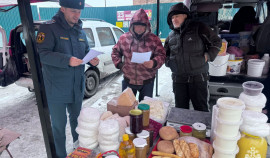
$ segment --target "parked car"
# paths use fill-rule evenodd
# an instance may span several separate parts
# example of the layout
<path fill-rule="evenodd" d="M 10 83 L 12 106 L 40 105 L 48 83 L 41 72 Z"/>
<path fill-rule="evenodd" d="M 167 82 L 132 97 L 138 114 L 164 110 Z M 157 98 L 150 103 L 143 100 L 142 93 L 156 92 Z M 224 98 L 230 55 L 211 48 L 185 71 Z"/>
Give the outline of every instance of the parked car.
<path fill-rule="evenodd" d="M 114 46 L 124 31 L 118 27 L 111 24 L 102 20 L 96 19 L 82 19 L 83 23 L 83 29 L 86 34 L 90 48 L 104 53 L 104 54 L 98 56 L 100 62 L 97 67 L 92 67 L 86 63 L 85 70 L 85 76 L 86 80 L 85 87 L 85 97 L 88 98 L 94 95 L 97 91 L 99 84 L 100 80 L 118 71 L 115 67 L 112 61 L 111 56 L 112 47 Z M 20 86 L 25 87 L 29 89 L 29 91 L 34 91 L 33 82 L 31 78 L 31 70 L 30 65 L 28 61 L 28 57 L 23 36 L 23 30 L 21 25 L 18 25 L 13 31 L 10 36 L 11 40 L 11 46 L 10 46 L 12 54 L 14 57 L 17 68 L 20 78 L 15 83 Z M 0 27 L 0 70 L 5 65 L 9 56 L 7 43 L 7 40 L 4 29 Z M 34 23 L 36 32 L 37 33 L 39 26 L 45 22 L 40 21 Z"/>

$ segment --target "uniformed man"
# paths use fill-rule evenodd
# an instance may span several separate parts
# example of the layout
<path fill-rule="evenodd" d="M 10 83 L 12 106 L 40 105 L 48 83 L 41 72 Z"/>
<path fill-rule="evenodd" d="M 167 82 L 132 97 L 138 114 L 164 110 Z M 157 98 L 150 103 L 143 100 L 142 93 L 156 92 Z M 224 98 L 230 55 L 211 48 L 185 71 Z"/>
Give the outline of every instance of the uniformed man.
<path fill-rule="evenodd" d="M 89 47 L 86 36 L 82 28 L 82 22 L 80 19 L 81 11 L 84 7 L 84 0 L 60 0 L 60 4 L 61 8 L 48 24 L 41 25 L 37 37 L 37 45 L 42 65 L 42 69 L 46 93 L 51 119 L 53 133 L 57 157 L 63 158 L 67 156 L 65 146 L 66 142 L 65 129 L 67 121 L 66 108 L 69 113 L 70 124 L 73 141 L 74 142 L 78 139 L 78 135 L 75 130 L 77 126 L 77 118 L 80 112 L 82 104 L 82 100 L 84 95 L 84 88 L 85 84 L 84 71 L 85 66 L 81 65 L 83 57 L 88 53 Z M 96 57 L 90 61 L 91 65 L 95 66 L 100 62 Z"/>

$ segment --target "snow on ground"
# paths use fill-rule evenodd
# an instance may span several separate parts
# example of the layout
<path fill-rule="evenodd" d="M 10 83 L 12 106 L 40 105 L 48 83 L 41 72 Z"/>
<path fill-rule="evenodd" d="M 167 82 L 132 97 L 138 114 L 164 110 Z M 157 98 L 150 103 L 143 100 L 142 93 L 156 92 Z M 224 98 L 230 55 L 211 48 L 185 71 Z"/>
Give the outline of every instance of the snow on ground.
<path fill-rule="evenodd" d="M 7 87 L 0 87 L 0 127 L 4 127 L 17 132 L 21 134 L 21 137 L 10 144 L 9 149 L 14 158 L 45 158 L 47 157 L 39 116 L 34 93 L 29 92 L 26 88 L 20 87 L 14 84 Z M 99 109 L 101 112 L 106 111 L 107 102 L 114 97 L 119 95 L 121 92 L 121 85 L 122 77 L 121 73 L 116 73 L 107 78 L 102 82 L 96 95 L 90 98 L 83 101 L 83 107 L 93 107 Z M 158 98 L 171 104 L 174 105 L 174 101 L 173 97 L 172 88 L 171 73 L 169 69 L 164 66 L 159 70 L 158 93 L 160 95 Z M 68 122 L 66 130 L 67 140 L 66 139 L 67 149 L 68 153 L 73 150 L 73 146 L 69 123 Z M 0 157 L 3 158 L 9 158 L 8 154 L 5 150 Z M 154 98 L 157 91 L 154 88 Z"/>

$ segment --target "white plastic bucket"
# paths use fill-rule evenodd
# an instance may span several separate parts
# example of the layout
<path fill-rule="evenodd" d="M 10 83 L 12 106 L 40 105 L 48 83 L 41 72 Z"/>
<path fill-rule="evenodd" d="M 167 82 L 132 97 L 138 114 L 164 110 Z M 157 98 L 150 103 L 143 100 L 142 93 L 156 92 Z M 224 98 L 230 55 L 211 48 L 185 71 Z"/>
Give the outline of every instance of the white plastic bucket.
<path fill-rule="evenodd" d="M 240 125 L 241 125 L 243 121 L 242 119 L 238 122 L 230 122 L 222 120 L 218 118 L 215 119 L 217 119 L 216 132 L 219 135 L 223 137 L 236 137 L 239 131 Z"/>
<path fill-rule="evenodd" d="M 223 149 L 216 146 L 214 141 L 213 145 L 214 151 L 214 156 L 213 154 L 212 158 L 235 158 L 237 153 L 239 152 L 239 147 L 237 146 L 235 150 L 233 152 L 229 152 L 224 150 Z"/>
<path fill-rule="evenodd" d="M 209 74 L 212 76 L 225 76 L 226 74 L 227 67 L 229 55 L 228 53 L 226 56 L 217 56 L 213 62 L 209 62 Z"/>
<path fill-rule="evenodd" d="M 247 75 L 249 76 L 256 77 L 260 77 L 262 74 L 263 68 L 265 64 L 265 61 L 258 59 L 252 59 L 248 60 L 248 68 Z"/>
<path fill-rule="evenodd" d="M 228 62 L 227 69 L 227 73 L 232 74 L 239 74 L 240 72 L 243 59 L 238 59 L 240 60 L 229 60 Z"/>
<path fill-rule="evenodd" d="M 239 134 L 235 137 L 225 137 L 220 135 L 214 131 L 215 135 L 215 139 L 214 140 L 215 144 L 218 148 L 222 148 L 223 150 L 233 152 L 237 147 L 237 143 L 241 136 L 240 132 L 237 133 Z"/>
<path fill-rule="evenodd" d="M 224 121 L 235 122 L 239 122 L 241 118 L 242 113 L 245 108 L 245 105 L 243 101 L 239 99 L 230 97 L 222 97 L 224 98 L 220 98 L 217 100 L 217 104 L 219 109 L 218 116 L 218 118 L 224 120 Z"/>

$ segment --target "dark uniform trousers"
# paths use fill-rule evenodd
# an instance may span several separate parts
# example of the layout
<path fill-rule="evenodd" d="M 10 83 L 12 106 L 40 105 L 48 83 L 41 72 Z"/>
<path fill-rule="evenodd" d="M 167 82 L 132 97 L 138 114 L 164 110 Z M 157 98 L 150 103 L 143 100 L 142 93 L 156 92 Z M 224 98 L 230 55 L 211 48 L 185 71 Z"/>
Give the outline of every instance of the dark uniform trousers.
<path fill-rule="evenodd" d="M 79 102 L 75 103 L 50 103 L 48 104 L 51 118 L 52 128 L 54 139 L 55 146 L 56 150 L 57 153 L 56 153 L 59 158 L 65 158 L 67 154 L 66 151 L 66 130 L 67 116 L 66 107 L 69 114 L 70 125 L 71 129 L 71 133 L 74 141 L 78 140 L 78 135 L 76 131 L 75 130 L 78 124 L 77 119 L 79 115 L 81 108 L 82 102 Z"/>
<path fill-rule="evenodd" d="M 175 97 L 175 107 L 180 108 L 189 109 L 189 103 L 191 99 L 191 101 L 195 110 L 200 111 L 209 111 L 208 106 L 208 83 L 207 74 L 198 74 L 200 75 L 192 76 L 188 76 L 187 78 L 183 78 L 177 79 L 173 76 L 173 90 Z"/>
<path fill-rule="evenodd" d="M 134 85 L 130 84 L 124 79 L 122 82 L 122 91 L 124 91 L 127 87 L 131 88 L 135 96 L 136 96 L 136 95 L 139 90 L 139 101 L 143 100 L 145 96 L 147 96 L 152 98 L 153 97 L 153 93 L 154 81 L 152 81 L 143 85 Z"/>

